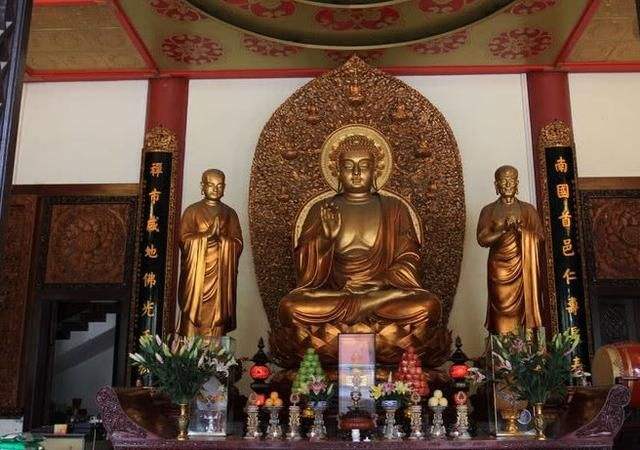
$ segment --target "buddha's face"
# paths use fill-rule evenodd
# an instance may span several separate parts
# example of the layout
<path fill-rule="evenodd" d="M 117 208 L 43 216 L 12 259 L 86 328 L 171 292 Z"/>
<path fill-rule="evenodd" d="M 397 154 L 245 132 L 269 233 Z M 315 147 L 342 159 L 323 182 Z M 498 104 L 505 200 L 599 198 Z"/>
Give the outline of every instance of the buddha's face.
<path fill-rule="evenodd" d="M 511 169 L 507 169 L 498 173 L 495 180 L 495 185 L 497 194 L 504 198 L 514 198 L 518 191 L 518 175 L 517 171 Z"/>
<path fill-rule="evenodd" d="M 374 160 L 370 152 L 363 148 L 354 148 L 341 153 L 339 160 L 339 172 L 338 176 L 345 192 L 358 193 L 369 192 L 373 183 L 374 171 Z"/>
<path fill-rule="evenodd" d="M 205 172 L 203 175 L 201 185 L 203 194 L 206 199 L 215 201 L 219 200 L 223 197 L 224 193 L 225 185 L 225 180 L 224 175 L 219 174 L 214 172 Z"/>

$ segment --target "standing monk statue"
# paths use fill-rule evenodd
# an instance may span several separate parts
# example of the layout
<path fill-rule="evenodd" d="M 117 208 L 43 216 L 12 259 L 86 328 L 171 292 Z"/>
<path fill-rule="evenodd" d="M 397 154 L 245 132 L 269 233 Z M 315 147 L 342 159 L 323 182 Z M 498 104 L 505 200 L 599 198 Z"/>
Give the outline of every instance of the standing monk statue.
<path fill-rule="evenodd" d="M 482 209 L 477 228 L 477 240 L 482 247 L 490 247 L 487 267 L 488 277 L 488 307 L 485 327 L 492 334 L 508 333 L 518 327 L 535 328 L 542 326 L 541 316 L 542 288 L 540 273 L 540 244 L 543 239 L 543 228 L 537 212 L 533 206 L 516 198 L 518 191 L 518 170 L 506 164 L 495 171 L 495 189 L 500 198 Z"/>
<path fill-rule="evenodd" d="M 203 172 L 201 184 L 203 199 L 187 207 L 182 217 L 180 228 L 181 266 L 179 289 L 179 300 L 181 311 L 179 334 L 186 336 L 198 335 L 219 337 L 236 328 L 236 295 L 238 260 L 243 248 L 242 234 L 237 215 L 233 209 L 221 202 L 225 187 L 225 175 L 221 170 L 210 169 Z"/>

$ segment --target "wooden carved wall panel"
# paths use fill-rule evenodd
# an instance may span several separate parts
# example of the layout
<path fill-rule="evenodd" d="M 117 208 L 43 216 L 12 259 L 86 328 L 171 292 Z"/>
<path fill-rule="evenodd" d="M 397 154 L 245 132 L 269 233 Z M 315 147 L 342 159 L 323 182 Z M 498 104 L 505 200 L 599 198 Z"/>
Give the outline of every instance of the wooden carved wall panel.
<path fill-rule="evenodd" d="M 589 282 L 602 286 L 631 286 L 640 287 L 640 187 L 640 178 L 638 182 L 634 181 L 631 189 L 618 188 L 612 189 L 600 186 L 596 189 L 585 189 L 585 182 L 581 181 L 580 195 L 583 208 L 583 234 L 585 238 L 585 253 Z"/>
<path fill-rule="evenodd" d="M 69 196 L 50 196 L 43 199 L 42 218 L 42 229 L 40 239 L 41 250 L 38 256 L 36 283 L 38 289 L 58 290 L 62 292 L 72 289 L 97 288 L 101 286 L 117 288 L 126 288 L 130 285 L 133 272 L 132 255 L 133 255 L 135 218 L 137 201 L 135 196 L 97 196 L 71 195 Z"/>
<path fill-rule="evenodd" d="M 591 225 L 590 231 L 592 236 L 593 248 L 595 259 L 595 276 L 599 279 L 640 279 L 640 198 L 593 198 L 590 202 L 589 216 Z"/>
<path fill-rule="evenodd" d="M 586 275 L 585 279 L 589 287 L 589 299 L 593 328 L 593 340 L 596 347 L 614 342 L 640 339 L 640 177 L 597 177 L 597 178 L 579 178 L 579 187 L 582 210 L 582 233 L 584 241 Z"/>
<path fill-rule="evenodd" d="M 24 330 L 28 299 L 29 276 L 37 200 L 35 196 L 12 196 L 9 201 L 4 232 L 6 237 L 2 251 L 0 278 L 0 344 L 0 415 L 18 415 L 22 413 L 21 385 L 21 359 L 24 343 Z"/>
<path fill-rule="evenodd" d="M 125 204 L 78 204 L 74 205 L 54 205 L 51 212 L 50 235 L 47 257 L 45 283 L 97 284 L 108 283 L 122 283 L 124 279 L 125 258 L 127 238 L 129 227 L 129 206 Z"/>
<path fill-rule="evenodd" d="M 603 302 L 600 306 L 600 319 L 601 343 L 604 345 L 611 343 L 630 340 L 630 329 L 627 318 L 631 315 L 628 307 L 622 302 Z"/>

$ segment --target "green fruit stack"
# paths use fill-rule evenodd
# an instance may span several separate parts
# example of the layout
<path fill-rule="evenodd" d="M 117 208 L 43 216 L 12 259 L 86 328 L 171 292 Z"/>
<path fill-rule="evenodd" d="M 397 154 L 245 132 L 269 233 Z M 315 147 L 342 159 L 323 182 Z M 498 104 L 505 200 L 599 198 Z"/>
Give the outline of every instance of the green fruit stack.
<path fill-rule="evenodd" d="M 308 348 L 301 362 L 300 367 L 297 373 L 292 386 L 292 392 L 297 393 L 306 393 L 307 391 L 309 382 L 312 381 L 312 377 L 320 378 L 319 377 L 325 378 L 325 374 L 321 366 L 319 357 L 314 348 Z"/>

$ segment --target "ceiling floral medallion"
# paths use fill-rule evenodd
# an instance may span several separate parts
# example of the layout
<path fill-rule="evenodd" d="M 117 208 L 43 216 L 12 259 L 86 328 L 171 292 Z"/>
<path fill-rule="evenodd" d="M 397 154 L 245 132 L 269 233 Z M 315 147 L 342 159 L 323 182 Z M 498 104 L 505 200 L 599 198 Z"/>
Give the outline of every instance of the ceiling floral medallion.
<path fill-rule="evenodd" d="M 384 49 L 376 49 L 374 50 L 369 50 L 353 52 L 354 51 L 325 50 L 325 54 L 327 58 L 336 63 L 340 65 L 344 64 L 347 61 L 354 55 L 357 55 L 361 60 L 370 65 L 378 61 L 383 57 L 384 53 Z"/>
<path fill-rule="evenodd" d="M 509 13 L 517 15 L 527 15 L 537 13 L 555 5 L 557 2 L 557 0 L 522 0 L 508 10 Z"/>
<path fill-rule="evenodd" d="M 149 3 L 152 8 L 159 14 L 174 20 L 192 22 L 206 18 L 200 12 L 188 6 L 181 0 L 150 0 Z"/>
<path fill-rule="evenodd" d="M 497 56 L 504 59 L 512 59 L 525 58 L 537 55 L 546 50 L 551 45 L 552 37 L 549 32 L 536 28 L 525 27 L 501 33 L 493 38 L 489 44 L 489 49 L 493 55 Z"/>
<path fill-rule="evenodd" d="M 315 19 L 318 23 L 325 27 L 335 31 L 360 30 L 378 30 L 393 25 L 400 19 L 400 15 L 398 11 L 391 7 L 381 7 L 383 8 L 361 9 L 322 9 L 316 14 Z"/>
<path fill-rule="evenodd" d="M 289 16 L 295 12 L 296 8 L 294 1 L 286 0 L 224 0 L 225 2 L 247 10 L 257 17 L 273 19 Z"/>
<path fill-rule="evenodd" d="M 249 35 L 245 35 L 243 38 L 243 45 L 249 50 L 254 53 L 266 56 L 279 57 L 287 57 L 299 53 L 302 49 L 298 47 L 283 44 Z"/>
<path fill-rule="evenodd" d="M 410 46 L 411 50 L 418 54 L 436 55 L 449 53 L 458 49 L 466 43 L 468 38 L 468 30 L 461 30 L 450 35 L 415 44 Z"/>
<path fill-rule="evenodd" d="M 448 14 L 456 12 L 463 8 L 465 6 L 474 2 L 476 0 L 421 0 L 419 4 L 419 8 L 423 11 L 427 13 L 444 14 Z"/>
<path fill-rule="evenodd" d="M 218 43 L 211 39 L 197 35 L 180 34 L 165 38 L 162 44 L 162 50 L 165 55 L 172 59 L 181 63 L 199 65 L 213 62 L 219 59 L 223 52 L 222 48 Z"/>

